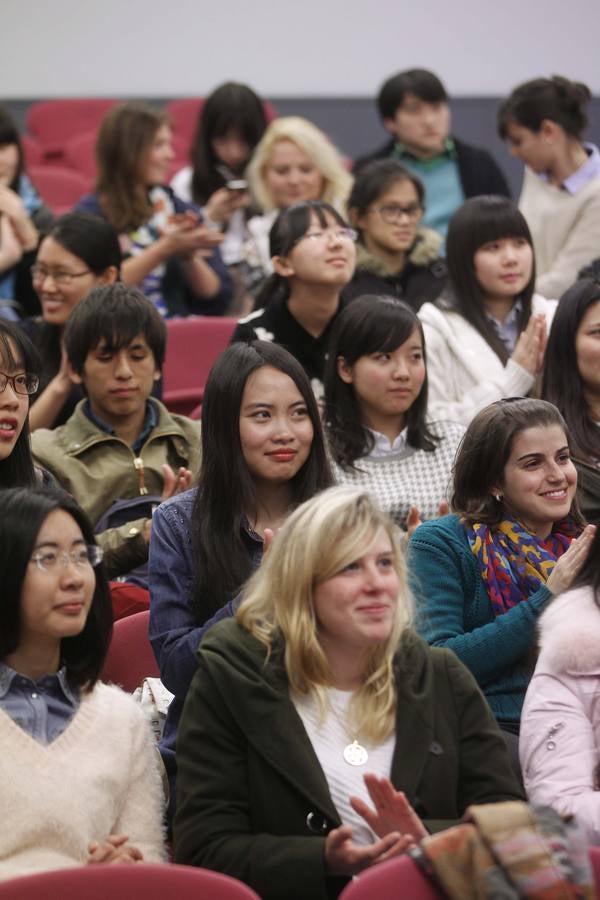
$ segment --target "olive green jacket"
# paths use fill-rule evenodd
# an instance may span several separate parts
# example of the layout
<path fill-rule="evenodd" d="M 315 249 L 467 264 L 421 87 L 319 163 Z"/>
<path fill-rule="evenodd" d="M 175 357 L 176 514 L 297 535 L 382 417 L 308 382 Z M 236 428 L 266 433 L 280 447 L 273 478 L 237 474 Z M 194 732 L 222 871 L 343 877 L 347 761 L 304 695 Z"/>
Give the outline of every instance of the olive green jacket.
<path fill-rule="evenodd" d="M 38 429 L 32 435 L 32 449 L 36 462 L 48 470 L 62 487 L 72 494 L 95 524 L 115 500 L 147 495 L 161 495 L 163 488 L 162 464 L 167 463 L 175 470 L 182 466 L 190 469 L 196 480 L 200 463 L 200 438 L 199 423 L 179 415 L 173 415 L 158 401 L 152 400 L 158 410 L 158 421 L 138 455 L 120 438 L 103 432 L 83 412 L 84 401 L 80 401 L 72 415 L 63 426 L 53 429 Z M 98 536 L 98 541 L 105 551 L 105 558 L 110 578 L 126 573 L 147 560 L 148 548 L 142 533 L 144 519 L 139 519 L 116 528 L 109 529 Z"/>
<path fill-rule="evenodd" d="M 232 619 L 219 622 L 207 633 L 198 651 L 199 665 L 185 703 L 177 743 L 178 773 L 174 838 L 176 862 L 216 869 L 248 883 L 264 900 L 324 900 L 337 895 L 345 881 L 327 877 L 324 862 L 325 834 L 341 823 L 315 752 L 290 698 L 281 642 L 265 666 L 265 647 Z M 412 632 L 405 632 L 396 660 L 398 703 L 395 747 L 390 778 L 397 789 L 404 791 L 431 831 L 447 826 L 459 818 L 470 804 L 523 798 L 510 767 L 506 748 L 496 723 L 472 676 L 451 651 L 429 647 Z"/>

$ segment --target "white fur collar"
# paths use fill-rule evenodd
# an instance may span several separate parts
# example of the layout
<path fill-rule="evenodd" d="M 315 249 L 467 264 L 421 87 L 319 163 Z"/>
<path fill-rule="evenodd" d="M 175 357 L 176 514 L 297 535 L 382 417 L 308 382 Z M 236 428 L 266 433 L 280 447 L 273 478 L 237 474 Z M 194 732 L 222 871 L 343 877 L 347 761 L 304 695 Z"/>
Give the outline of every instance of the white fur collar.
<path fill-rule="evenodd" d="M 589 672 L 593 670 L 600 670 L 600 608 L 595 602 L 592 589 L 587 586 L 571 590 L 551 601 L 539 620 L 540 646 L 540 656 L 543 660 L 544 667 L 554 672 Z"/>

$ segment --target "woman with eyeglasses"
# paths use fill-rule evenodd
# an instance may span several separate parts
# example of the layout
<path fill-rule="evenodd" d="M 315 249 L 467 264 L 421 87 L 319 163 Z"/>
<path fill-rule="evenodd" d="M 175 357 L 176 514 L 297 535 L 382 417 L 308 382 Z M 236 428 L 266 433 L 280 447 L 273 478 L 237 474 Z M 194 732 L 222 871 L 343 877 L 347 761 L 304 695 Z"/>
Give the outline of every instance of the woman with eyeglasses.
<path fill-rule="evenodd" d="M 0 318 L 0 488 L 23 486 L 33 486 L 40 482 L 44 483 L 48 480 L 43 471 L 34 467 L 30 446 L 28 417 L 30 406 L 30 398 L 38 388 L 39 357 L 32 343 L 17 325 Z"/>
<path fill-rule="evenodd" d="M 433 417 L 447 419 L 468 425 L 474 415 L 488 404 L 503 397 L 524 396 L 530 392 L 542 367 L 547 337 L 557 303 L 534 293 L 535 277 L 535 260 L 531 234 L 524 216 L 510 199 L 494 195 L 469 198 L 450 220 L 446 243 L 449 280 L 447 288 L 435 302 L 423 304 L 418 313 L 423 325 L 429 360 L 429 412 Z"/>
<path fill-rule="evenodd" d="M 240 320 L 232 336 L 232 342 L 256 339 L 275 341 L 290 351 L 302 365 L 311 380 L 317 399 L 322 397 L 325 358 L 330 329 L 341 306 L 340 293 L 352 276 L 356 258 L 355 241 L 356 233 L 330 204 L 320 201 L 307 201 L 290 206 L 279 214 L 271 229 L 269 238 L 271 258 L 274 271 L 264 284 L 256 299 L 256 311 Z"/>
<path fill-rule="evenodd" d="M 493 402 L 472 419 L 459 448 L 454 467 L 454 490 L 451 502 L 452 514 L 423 523 L 410 538 L 409 554 L 418 604 L 419 633 L 432 645 L 451 649 L 474 674 L 515 755 L 523 698 L 535 664 L 535 628 L 539 616 L 555 595 L 569 589 L 586 558 L 596 527 L 584 526 L 576 503 L 577 473 L 571 459 L 567 427 L 559 411 L 550 403 L 539 400 L 515 398 Z"/>
<path fill-rule="evenodd" d="M 356 177 L 347 205 L 350 222 L 358 231 L 357 262 L 355 274 L 343 292 L 344 299 L 351 299 L 366 294 L 399 297 L 416 310 L 426 301 L 434 301 L 445 286 L 447 272 L 445 262 L 439 255 L 442 239 L 438 233 L 419 224 L 423 214 L 424 190 L 422 182 L 395 159 L 376 160 L 362 168 Z"/>
<path fill-rule="evenodd" d="M 165 860 L 162 823 L 163 791 L 151 732 L 139 705 L 117 687 L 103 684 L 99 680 L 111 637 L 112 610 L 101 550 L 95 544 L 91 525 L 77 504 L 64 492 L 23 489 L 0 490 L 0 741 L 3 751 L 0 757 L 3 808 L 10 823 L 0 835 L 0 879 L 81 865 L 135 862 L 160 862 Z"/>
<path fill-rule="evenodd" d="M 67 362 L 62 343 L 64 327 L 73 309 L 94 287 L 115 282 L 119 277 L 121 252 L 117 235 L 112 226 L 98 217 L 85 213 L 70 213 L 59 218 L 41 241 L 36 261 L 31 270 L 32 283 L 41 303 L 43 317 L 24 320 L 23 327 L 38 346 L 42 360 L 40 391 L 34 402 L 30 416 L 30 426 L 32 431 L 38 428 L 51 428 L 65 423 L 82 397 L 80 388 L 76 388 L 69 378 Z"/>

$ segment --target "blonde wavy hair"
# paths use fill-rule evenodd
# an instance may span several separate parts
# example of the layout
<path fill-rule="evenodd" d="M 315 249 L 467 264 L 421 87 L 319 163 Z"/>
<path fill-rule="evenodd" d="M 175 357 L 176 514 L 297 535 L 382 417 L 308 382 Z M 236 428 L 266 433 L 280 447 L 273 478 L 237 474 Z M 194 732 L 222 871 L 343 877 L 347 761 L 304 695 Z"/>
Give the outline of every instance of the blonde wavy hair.
<path fill-rule="evenodd" d="M 244 599 L 236 614 L 238 623 L 257 638 L 267 649 L 267 662 L 276 637 L 282 636 L 285 643 L 284 661 L 291 691 L 299 695 L 316 694 L 322 715 L 326 715 L 328 707 L 326 688 L 333 683 L 327 658 L 319 638 L 319 624 L 315 614 L 314 597 L 316 587 L 368 552 L 378 532 L 382 529 L 390 539 L 394 567 L 399 583 L 399 592 L 391 630 L 387 639 L 374 646 L 367 656 L 363 683 L 353 696 L 349 713 L 351 731 L 373 745 L 382 742 L 392 733 L 395 725 L 396 695 L 393 660 L 402 633 L 412 620 L 413 601 L 407 584 L 406 565 L 400 547 L 398 529 L 363 490 L 347 486 L 338 486 L 328 489 L 305 502 L 292 513 L 277 535 L 270 551 L 246 586 Z"/>
<path fill-rule="evenodd" d="M 264 175 L 275 145 L 282 140 L 288 140 L 295 144 L 310 157 L 320 171 L 324 184 L 322 194 L 318 199 L 329 203 L 341 211 L 344 207 L 352 185 L 352 177 L 344 166 L 343 158 L 327 136 L 316 125 L 301 117 L 292 116 L 278 118 L 269 124 L 261 140 L 256 147 L 246 173 L 253 197 L 265 213 L 276 208 L 265 182 Z"/>

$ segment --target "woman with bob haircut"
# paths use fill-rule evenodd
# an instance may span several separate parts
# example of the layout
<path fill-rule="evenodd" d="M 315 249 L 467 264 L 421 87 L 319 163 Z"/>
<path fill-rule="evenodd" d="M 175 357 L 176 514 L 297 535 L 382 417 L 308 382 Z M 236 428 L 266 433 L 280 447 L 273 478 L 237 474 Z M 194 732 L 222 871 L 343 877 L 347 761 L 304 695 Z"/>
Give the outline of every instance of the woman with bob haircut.
<path fill-rule="evenodd" d="M 203 224 L 198 208 L 177 198 L 165 182 L 174 157 L 170 122 L 165 113 L 141 101 L 120 103 L 110 109 L 101 123 L 96 146 L 98 175 L 95 193 L 84 196 L 75 209 L 104 217 L 118 231 L 125 256 L 122 268 L 124 282 L 137 285 L 164 316 L 199 314 L 222 315 L 230 299 L 232 282 L 218 251 L 223 236 Z"/>
<path fill-rule="evenodd" d="M 411 530 L 422 520 L 447 512 L 453 460 L 464 429 L 453 422 L 427 422 L 427 370 L 422 326 L 415 312 L 404 302 L 391 298 L 366 295 L 356 299 L 340 313 L 332 329 L 325 379 L 325 422 L 335 481 L 359 485 L 372 493 L 379 504 L 401 528 Z"/>
<path fill-rule="evenodd" d="M 31 397 L 38 388 L 40 360 L 35 347 L 17 325 L 0 318 L 0 403 L 0 489 L 22 486 L 32 486 L 47 480 L 46 474 L 34 467 L 31 451 L 28 418 Z"/>
<path fill-rule="evenodd" d="M 42 316 L 23 320 L 23 328 L 39 348 L 43 364 L 40 382 L 40 391 L 34 401 L 30 416 L 30 427 L 32 431 L 64 424 L 83 395 L 81 390 L 74 385 L 68 374 L 67 361 L 62 342 L 65 325 L 72 311 L 93 288 L 117 281 L 120 273 L 121 253 L 117 234 L 110 224 L 97 216 L 86 213 L 69 213 L 57 219 L 41 241 L 35 263 L 31 268 L 31 281 L 41 304 Z"/>
<path fill-rule="evenodd" d="M 549 336 L 544 365 L 542 383 L 542 397 L 558 407 L 566 421 L 573 451 L 573 461 L 578 471 L 578 500 L 585 518 L 596 525 L 600 523 L 600 283 L 582 278 L 561 297 Z"/>
<path fill-rule="evenodd" d="M 468 425 L 475 414 L 488 404 L 503 397 L 524 396 L 531 390 L 542 365 L 547 333 L 557 304 L 534 293 L 535 265 L 532 241 L 527 222 L 511 199 L 495 196 L 483 196 L 469 199 L 451 218 L 447 239 L 448 288 L 435 304 L 425 303 L 418 312 L 423 324 L 429 359 L 430 413 L 434 418 L 446 418 Z"/>
<path fill-rule="evenodd" d="M 525 175 L 519 205 L 530 226 L 537 260 L 536 289 L 545 297 L 558 297 L 575 281 L 578 270 L 596 257 L 600 243 L 600 150 L 593 144 L 584 142 L 582 135 L 588 123 L 585 107 L 591 98 L 591 92 L 586 85 L 558 76 L 538 78 L 519 85 L 501 106 L 498 113 L 498 130 L 501 138 L 508 141 L 511 153 L 525 164 Z"/>
<path fill-rule="evenodd" d="M 284 346 L 300 361 L 312 382 L 316 395 L 321 398 L 324 366 L 330 329 L 341 306 L 340 293 L 352 276 L 356 257 L 355 242 L 356 234 L 332 205 L 321 201 L 308 201 L 295 204 L 280 212 L 272 227 L 269 236 L 270 251 L 274 272 L 264 283 L 256 299 L 254 312 L 240 320 L 232 336 L 232 342 L 259 339 L 271 340 Z"/>
<path fill-rule="evenodd" d="M 299 363 L 284 349 L 272 343 L 259 341 L 248 344 L 234 343 L 219 356 L 210 373 L 205 390 L 202 409 L 202 461 L 198 487 L 162 504 L 153 515 L 149 558 L 150 612 L 150 638 L 165 686 L 176 695 L 170 706 L 161 751 L 173 786 L 175 778 L 175 737 L 183 703 L 196 667 L 195 651 L 202 636 L 215 621 L 234 613 L 234 599 L 262 556 L 264 542 L 286 517 L 290 509 L 332 483 L 317 406 L 307 378 Z"/>
<path fill-rule="evenodd" d="M 600 845 L 600 796 L 598 792 L 600 743 L 600 717 L 597 700 L 600 688 L 600 531 L 597 531 L 586 561 L 571 589 L 557 597 L 540 618 L 539 627 L 540 654 L 525 699 L 519 749 L 526 790 L 532 804 L 554 807 L 563 816 L 575 816 L 579 825 L 584 827 L 590 844 Z"/>
<path fill-rule="evenodd" d="M 238 295 L 246 291 L 248 275 L 243 264 L 245 242 L 248 237 L 246 222 L 249 215 L 250 196 L 245 186 L 245 169 L 267 126 L 266 110 L 263 102 L 249 86 L 235 82 L 226 82 L 218 87 L 208 96 L 200 109 L 196 132 L 191 149 L 191 165 L 178 171 L 171 181 L 172 190 L 183 200 L 196 203 L 200 207 L 204 221 L 223 232 L 224 238 L 219 251 L 234 278 Z"/>
<path fill-rule="evenodd" d="M 471 676 L 452 653 L 429 649 L 409 628 L 412 604 L 395 526 L 363 490 L 338 485 L 299 506 L 280 529 L 266 558 L 249 583 L 235 618 L 218 624 L 206 635 L 198 652 L 198 668 L 188 695 L 178 740 L 179 800 L 174 831 L 175 861 L 219 870 L 245 881 L 266 900 L 335 897 L 353 874 L 405 850 L 431 829 L 445 828 L 471 804 L 520 797 L 497 726 Z"/>
<path fill-rule="evenodd" d="M 557 408 L 543 400 L 510 398 L 491 404 L 474 417 L 460 446 L 454 468 L 454 491 L 451 502 L 453 514 L 421 524 L 410 539 L 410 560 L 419 607 L 419 630 L 429 644 L 451 649 L 473 673 L 503 731 L 518 735 L 523 700 L 533 667 L 536 621 L 553 596 L 569 589 L 588 554 L 596 527 L 584 526 L 576 504 L 577 473 L 570 456 L 567 427 Z"/>
<path fill-rule="evenodd" d="M 77 504 L 65 493 L 24 488 L 0 491 L 0 578 L 3 586 L 0 607 L 0 732 L 3 751 L 0 762 L 4 808 L 10 813 L 10 828 L 4 829 L 0 841 L 0 879 L 86 864 L 164 860 L 162 825 L 162 787 L 150 730 L 139 706 L 119 688 L 99 682 L 112 631 L 112 607 L 100 549 L 96 546 L 91 525 Z"/>
<path fill-rule="evenodd" d="M 420 225 L 424 209 L 424 187 L 421 181 L 395 159 L 376 160 L 362 168 L 356 176 L 347 205 L 350 223 L 358 230 L 357 266 L 353 279 L 344 290 L 344 299 L 351 299 L 366 294 L 373 294 L 399 297 L 416 310 L 426 301 L 434 301 L 444 288 L 447 273 L 444 261 L 440 256 L 442 239 L 438 232 Z"/>
<path fill-rule="evenodd" d="M 265 276 L 272 272 L 271 259 L 269 252 L 269 231 L 279 212 L 294 204 L 307 201 L 324 201 L 339 210 L 343 209 L 350 191 L 352 180 L 338 151 L 325 134 L 311 122 L 301 117 L 291 116 L 278 118 L 270 123 L 255 150 L 247 171 L 251 195 L 264 214 L 251 218 L 248 224 L 250 235 L 246 255 L 249 265 L 260 269 Z"/>
<path fill-rule="evenodd" d="M 39 304 L 31 285 L 29 269 L 34 260 L 40 233 L 49 227 L 53 218 L 52 212 L 43 202 L 25 171 L 25 159 L 20 136 L 16 124 L 6 109 L 0 107 L 0 316 L 15 320 L 22 315 L 33 315 L 39 312 Z"/>

